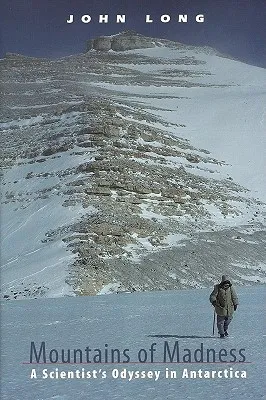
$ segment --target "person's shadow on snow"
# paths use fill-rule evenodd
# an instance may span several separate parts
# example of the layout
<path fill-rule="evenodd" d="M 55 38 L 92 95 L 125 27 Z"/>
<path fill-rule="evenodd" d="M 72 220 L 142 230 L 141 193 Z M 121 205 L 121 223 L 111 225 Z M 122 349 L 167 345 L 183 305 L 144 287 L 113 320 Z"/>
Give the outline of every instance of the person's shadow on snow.
<path fill-rule="evenodd" d="M 189 335 L 162 335 L 156 334 L 158 335 L 147 335 L 148 337 L 161 338 L 175 338 L 194 339 L 217 338 L 214 336 L 207 336 Z"/>

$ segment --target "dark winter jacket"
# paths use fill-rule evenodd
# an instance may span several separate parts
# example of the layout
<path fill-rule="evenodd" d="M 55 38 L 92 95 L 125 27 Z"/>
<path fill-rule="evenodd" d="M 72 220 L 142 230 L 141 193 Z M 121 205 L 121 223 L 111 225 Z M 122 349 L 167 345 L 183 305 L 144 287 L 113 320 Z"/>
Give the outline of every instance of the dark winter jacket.
<path fill-rule="evenodd" d="M 227 276 L 223 275 L 221 283 L 214 286 L 214 290 L 212 292 L 210 296 L 210 301 L 211 303 L 215 302 L 215 310 L 218 316 L 232 316 L 234 311 L 234 306 L 238 306 L 238 298 L 236 292 Z M 224 288 L 223 284 L 226 282 L 230 282 L 228 283 L 230 284 L 228 288 Z"/>

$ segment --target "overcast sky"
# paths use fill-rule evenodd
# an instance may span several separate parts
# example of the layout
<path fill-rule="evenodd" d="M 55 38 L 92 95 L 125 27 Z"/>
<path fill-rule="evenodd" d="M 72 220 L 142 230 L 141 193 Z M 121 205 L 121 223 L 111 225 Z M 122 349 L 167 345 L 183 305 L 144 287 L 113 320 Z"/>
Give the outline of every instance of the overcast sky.
<path fill-rule="evenodd" d="M 174 40 L 193 45 L 208 45 L 251 64 L 266 67 L 266 0 L 143 0 L 1 0 L 1 58 L 7 52 L 14 52 L 34 56 L 58 57 L 83 52 L 85 48 L 86 40 L 97 36 L 114 34 L 127 29 L 134 30 L 146 35 Z M 188 14 L 189 23 L 178 23 L 174 21 L 178 14 Z M 126 14 L 126 24 L 115 24 L 115 14 Z M 109 23 L 105 24 L 97 22 L 99 14 L 109 14 Z M 205 23 L 194 23 L 194 16 L 199 13 L 205 14 Z M 92 18 L 92 22 L 88 24 L 80 23 L 80 17 L 85 14 L 89 14 Z M 160 22 L 161 14 L 169 14 L 172 18 L 171 22 L 165 24 Z M 76 22 L 72 24 L 67 24 L 66 20 L 70 13 L 75 15 Z M 145 14 L 150 14 L 154 21 L 152 24 L 145 23 Z"/>

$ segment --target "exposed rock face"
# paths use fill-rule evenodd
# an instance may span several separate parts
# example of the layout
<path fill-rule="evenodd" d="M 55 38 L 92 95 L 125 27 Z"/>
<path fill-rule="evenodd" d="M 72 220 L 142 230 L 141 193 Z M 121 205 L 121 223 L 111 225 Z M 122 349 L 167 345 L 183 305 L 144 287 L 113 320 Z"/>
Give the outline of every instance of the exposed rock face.
<path fill-rule="evenodd" d="M 111 50 L 111 38 L 109 37 L 101 36 L 103 37 L 99 37 L 93 40 L 93 49 L 100 51 L 107 51 Z"/>
<path fill-rule="evenodd" d="M 116 36 L 115 36 L 112 41 L 111 46 L 112 50 L 117 51 L 124 51 L 128 50 L 146 48 L 155 47 L 153 40 L 133 33 L 131 34 L 125 34 L 127 33 Z"/>
<path fill-rule="evenodd" d="M 87 50 L 93 49 L 99 51 L 108 51 L 112 49 L 114 51 L 124 51 L 128 50 L 146 48 L 155 47 L 155 43 L 152 38 L 145 37 L 132 31 L 126 31 L 112 37 L 106 36 L 102 36 L 97 38 L 93 40 L 88 41 Z"/>

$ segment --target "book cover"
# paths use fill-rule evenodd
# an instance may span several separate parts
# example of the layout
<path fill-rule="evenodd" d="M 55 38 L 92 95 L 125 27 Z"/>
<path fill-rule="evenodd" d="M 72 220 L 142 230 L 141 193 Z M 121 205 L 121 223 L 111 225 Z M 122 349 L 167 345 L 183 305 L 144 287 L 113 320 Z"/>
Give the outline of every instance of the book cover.
<path fill-rule="evenodd" d="M 265 2 L 252 0 L 188 1 L 76 1 L 4 0 L 1 5 L 1 93 L 0 120 L 2 160 L 1 185 L 1 364 L 0 391 L 2 400 L 145 399 L 262 399 L 265 392 L 263 353 L 266 267 L 265 234 L 265 137 L 266 99 Z"/>

